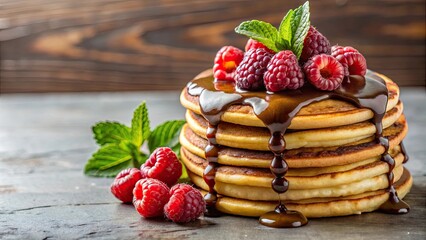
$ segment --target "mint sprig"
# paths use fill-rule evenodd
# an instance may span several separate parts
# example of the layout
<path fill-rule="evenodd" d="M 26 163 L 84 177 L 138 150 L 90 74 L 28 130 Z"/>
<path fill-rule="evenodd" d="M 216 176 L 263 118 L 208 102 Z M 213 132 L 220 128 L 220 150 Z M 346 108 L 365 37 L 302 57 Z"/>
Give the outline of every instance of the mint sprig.
<path fill-rule="evenodd" d="M 294 10 L 290 9 L 281 22 L 278 29 L 269 23 L 257 20 L 246 21 L 241 23 L 238 27 L 235 28 L 235 32 L 246 36 L 260 42 L 270 49 L 276 52 L 284 50 L 290 50 L 299 58 L 302 52 L 304 40 L 308 32 L 310 25 L 310 20 L 309 3 L 308 1 Z"/>
<path fill-rule="evenodd" d="M 95 140 L 100 147 L 92 156 L 86 164 L 84 171 L 86 175 L 98 177 L 115 177 L 121 170 L 132 167 L 139 168 L 147 159 L 149 154 L 140 151 L 141 147 L 147 140 L 150 153 L 159 147 L 164 146 L 172 148 L 179 157 L 180 145 L 178 139 L 180 131 L 185 122 L 184 120 L 167 121 L 161 124 L 151 131 L 148 110 L 144 101 L 134 110 L 131 127 L 125 125 L 118 122 L 105 121 L 95 124 L 92 128 Z M 181 178 L 188 178 L 184 170 Z"/>

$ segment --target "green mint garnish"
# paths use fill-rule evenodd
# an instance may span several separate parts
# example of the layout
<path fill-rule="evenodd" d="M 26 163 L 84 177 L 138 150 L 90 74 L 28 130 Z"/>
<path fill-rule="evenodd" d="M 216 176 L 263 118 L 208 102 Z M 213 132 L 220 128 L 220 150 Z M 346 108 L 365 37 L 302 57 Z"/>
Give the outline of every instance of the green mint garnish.
<path fill-rule="evenodd" d="M 107 121 L 95 124 L 92 128 L 95 140 L 101 146 L 92 156 L 86 164 L 84 171 L 86 175 L 98 177 L 115 177 L 121 170 L 132 167 L 139 168 L 147 159 L 149 154 L 139 151 L 144 142 L 147 141 L 150 153 L 157 148 L 163 146 L 172 148 L 179 157 L 180 146 L 178 138 L 181 129 L 185 122 L 184 120 L 167 121 L 159 125 L 152 132 L 150 129 L 150 124 L 147 107 L 144 101 L 136 109 L 133 115 L 131 128 L 120 123 Z M 181 179 L 188 178 L 184 170 Z"/>
<path fill-rule="evenodd" d="M 133 119 L 132 118 L 131 128 L 132 142 L 137 146 L 141 146 L 145 140 L 149 138 L 150 132 L 150 124 L 148 116 L 148 111 L 145 103 L 142 103 L 142 104 L 138 106 L 134 112 Z"/>
<path fill-rule="evenodd" d="M 269 23 L 257 20 L 252 20 L 250 21 L 246 21 L 241 23 L 235 30 L 238 33 L 247 36 L 260 42 L 270 49 L 275 51 L 279 51 L 276 45 L 278 35 L 278 31 L 277 30 L 274 26 Z"/>
<path fill-rule="evenodd" d="M 128 127 L 120 123 L 116 122 L 112 122 L 106 121 L 107 122 L 102 122 L 98 123 L 92 127 L 92 130 L 94 134 L 94 137 L 97 143 L 101 146 L 102 146 L 109 143 L 115 143 L 117 144 L 124 140 L 130 139 L 131 135 L 131 129 Z"/>
<path fill-rule="evenodd" d="M 169 147 L 175 152 L 179 155 L 180 146 L 179 139 L 179 134 L 182 127 L 185 123 L 185 120 L 174 120 L 172 121 L 168 121 L 156 127 L 153 131 L 149 138 L 148 143 L 148 147 L 150 152 L 154 151 L 157 148 L 161 146 Z"/>
<path fill-rule="evenodd" d="M 281 22 L 279 28 L 277 29 L 269 23 L 257 20 L 246 21 L 241 23 L 238 27 L 235 28 L 235 32 L 246 36 L 260 42 L 270 49 L 276 52 L 284 50 L 290 50 L 299 58 L 303 49 L 304 40 L 308 32 L 310 25 L 310 20 L 309 3 L 308 1 L 294 10 L 289 10 Z"/>
<path fill-rule="evenodd" d="M 306 3 L 294 10 L 294 13 L 292 18 L 290 22 L 291 22 L 291 29 L 293 37 L 291 43 L 291 49 L 295 54 L 298 59 L 302 53 L 304 40 L 308 32 L 310 25 L 310 21 L 309 2 L 304 2 Z"/>
<path fill-rule="evenodd" d="M 87 175 L 101 177 L 113 177 L 119 172 L 123 169 L 134 167 L 134 164 L 132 160 L 132 155 L 127 151 L 121 148 L 115 144 L 108 144 L 103 146 L 96 152 L 92 156 L 87 163 L 85 167 L 85 174 Z"/>
<path fill-rule="evenodd" d="M 284 49 L 290 49 L 291 47 L 291 43 L 293 35 L 293 33 L 291 29 L 291 22 L 293 18 L 294 12 L 293 10 L 289 10 L 281 22 L 279 28 L 279 38 L 282 42 Z"/>

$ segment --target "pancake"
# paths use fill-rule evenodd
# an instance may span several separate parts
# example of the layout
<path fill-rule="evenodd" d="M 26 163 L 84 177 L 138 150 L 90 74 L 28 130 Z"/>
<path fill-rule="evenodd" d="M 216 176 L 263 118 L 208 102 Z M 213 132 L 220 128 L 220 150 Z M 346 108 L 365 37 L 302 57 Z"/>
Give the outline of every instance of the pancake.
<path fill-rule="evenodd" d="M 298 168 L 319 167 L 336 166 L 345 165 L 377 157 L 384 152 L 384 148 L 371 137 L 351 144 L 336 147 L 320 148 L 303 148 L 285 151 L 285 155 L 286 161 L 290 168 Z M 226 147 L 222 146 L 218 153 L 218 162 L 225 165 L 242 166 L 265 168 L 269 168 L 271 159 L 273 158 L 273 154 L 268 151 L 256 151 Z M 183 147 L 192 153 L 200 157 L 204 158 L 204 150 L 207 145 L 207 141 L 196 134 L 185 124 L 180 134 L 179 141 Z M 408 128 L 403 115 L 396 123 L 384 130 L 383 135 L 389 139 L 390 150 L 398 146 L 407 133 Z"/>
<path fill-rule="evenodd" d="M 276 208 L 279 201 L 289 209 L 299 211 L 307 217 L 327 217 L 357 214 L 376 210 L 392 196 L 397 199 L 397 195 L 387 188 L 395 187 L 401 200 L 408 193 L 412 184 L 411 174 L 403 167 L 405 152 L 400 145 L 407 132 L 408 127 L 403 112 L 403 105 L 399 98 L 399 87 L 388 78 L 380 74 L 368 71 L 365 86 L 361 88 L 341 88 L 332 93 L 319 92 L 311 87 L 299 91 L 276 94 L 260 92 L 245 93 L 228 85 L 220 87 L 213 80 L 211 71 L 204 71 L 182 91 L 180 101 L 186 109 L 186 122 L 180 133 L 179 140 L 181 144 L 181 159 L 187 170 L 189 178 L 204 193 L 209 190 L 211 194 L 205 199 L 208 205 L 214 204 L 220 212 L 244 216 L 259 216 Z M 377 111 L 375 116 L 369 109 L 356 106 L 343 100 L 330 99 L 317 101 L 328 97 L 343 99 L 366 106 L 370 106 Z M 200 99 L 209 117 L 209 122 L 202 116 L 199 103 Z M 255 114 L 251 104 L 268 125 L 268 129 Z M 385 98 L 386 90 L 377 78 L 382 78 L 388 90 L 388 99 Z M 188 88 L 194 94 L 202 97 L 189 95 Z M 383 110 L 386 105 L 386 113 L 382 116 Z M 272 136 L 269 129 L 274 132 Z"/>
<path fill-rule="evenodd" d="M 286 179 L 290 182 L 289 190 L 296 189 L 311 189 L 324 188 L 347 184 L 375 177 L 387 173 L 389 169 L 388 165 L 382 161 L 377 161 L 345 171 L 327 173 L 311 176 L 294 176 L 286 175 Z M 271 182 L 274 178 L 269 169 L 265 169 L 241 167 L 236 167 L 220 165 L 216 170 L 215 180 L 217 185 L 219 182 L 236 185 L 267 188 L 271 188 Z M 190 153 L 182 148 L 181 151 L 181 158 L 187 169 L 188 170 L 201 178 L 204 170 L 207 165 L 207 161 Z M 401 165 L 405 157 L 399 152 L 395 157 L 395 166 L 397 167 Z M 194 182 L 199 186 L 201 186 L 199 182 Z M 291 167 L 288 171 L 291 172 Z M 202 185 L 206 187 L 208 185 Z"/>
<path fill-rule="evenodd" d="M 271 183 L 269 181 L 269 187 L 256 187 L 245 185 L 238 185 L 226 183 L 216 180 L 215 189 L 217 193 L 225 196 L 250 200 L 268 201 L 277 200 L 299 200 L 315 198 L 343 197 L 387 188 L 388 186 L 388 182 L 386 174 L 383 174 L 378 176 L 340 185 L 329 187 L 310 189 L 290 189 L 282 194 L 278 194 L 270 187 Z M 209 189 L 203 178 L 189 171 L 188 174 L 193 183 L 203 190 L 208 191 Z M 398 166 L 393 170 L 395 181 L 399 180 L 403 171 L 403 166 Z"/>
<path fill-rule="evenodd" d="M 342 216 L 348 215 L 359 214 L 365 212 L 370 212 L 378 209 L 380 205 L 387 201 L 389 197 L 389 193 L 385 190 L 374 191 L 340 198 L 325 198 L 295 201 L 285 201 L 285 205 L 288 209 L 302 212 L 305 217 L 312 218 Z M 274 210 L 277 204 L 277 201 L 254 201 L 229 197 L 223 196 L 220 195 L 216 203 L 216 207 L 219 211 L 230 214 L 244 216 L 257 217 L 267 212 Z M 398 192 L 400 199 L 404 198 L 411 188 L 413 181 L 409 172 L 405 168 L 401 177 L 395 184 L 395 187 Z M 202 190 L 203 196 L 207 193 Z"/>
<path fill-rule="evenodd" d="M 355 168 L 361 166 L 382 160 L 380 154 L 379 156 L 371 158 L 361 161 L 344 165 L 340 165 L 324 167 L 318 167 L 296 168 L 292 168 L 287 171 L 286 176 L 303 176 L 307 177 L 310 176 L 314 176 L 322 174 L 338 172 L 347 171 Z M 200 163 L 204 165 L 205 160 L 196 155 L 195 155 L 188 150 L 182 147 L 181 151 L 181 155 L 191 161 L 195 164 L 200 164 Z M 391 156 L 395 157 L 400 151 L 400 145 L 389 151 Z M 243 167 L 253 167 L 248 165 Z"/>
<path fill-rule="evenodd" d="M 294 149 L 304 147 L 322 147 L 337 146 L 354 142 L 374 135 L 376 130 L 374 124 L 366 120 L 365 122 L 331 128 L 326 128 L 311 130 L 287 132 L 284 136 L 286 144 L 286 149 Z M 259 127 L 250 127 L 223 122 L 218 125 L 216 136 L 217 143 L 221 145 L 230 147 L 265 151 L 269 150 L 268 145 L 270 137 L 270 133 L 268 129 Z M 201 116 L 187 110 L 186 117 L 187 124 L 194 132 L 201 137 L 206 138 L 206 132 L 208 125 L 207 121 Z M 402 104 L 400 103 L 393 109 L 385 114 L 382 127 L 387 128 L 397 121 L 403 121 L 402 112 Z"/>
<path fill-rule="evenodd" d="M 358 108 L 347 102 L 332 99 L 328 99 L 315 103 L 313 103 L 301 109 L 301 110 L 292 121 L 288 129 L 310 129 L 334 127 L 358 123 L 369 120 L 374 116 L 371 110 Z M 233 105 L 226 110 L 221 118 L 221 120 L 225 122 L 248 126 L 264 127 L 263 122 L 255 116 L 253 109 L 249 106 L 237 105 Z M 375 73 L 385 81 L 389 92 L 389 98 L 387 108 L 388 111 L 395 107 L 398 103 L 399 99 L 399 87 L 391 80 L 387 77 L 381 74 Z M 184 88 L 180 97 L 181 104 L 186 108 L 198 114 L 201 114 L 198 97 L 192 96 L 187 92 L 187 88 Z M 195 79 L 206 77 L 212 77 L 212 70 L 206 70 L 206 71 L 198 75 Z"/>

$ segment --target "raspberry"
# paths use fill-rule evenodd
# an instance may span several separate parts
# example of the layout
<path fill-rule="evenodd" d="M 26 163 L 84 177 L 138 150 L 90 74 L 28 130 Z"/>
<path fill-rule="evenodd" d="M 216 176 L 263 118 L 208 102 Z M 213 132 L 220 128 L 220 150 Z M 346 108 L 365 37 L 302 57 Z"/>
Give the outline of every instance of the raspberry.
<path fill-rule="evenodd" d="M 329 55 L 324 54 L 320 54 L 313 57 L 305 63 L 304 68 L 305 74 L 307 78 L 313 85 L 319 89 L 326 90 L 330 91 L 338 88 L 343 80 L 344 74 L 344 69 L 342 65 L 333 57 Z"/>
<path fill-rule="evenodd" d="M 244 55 L 243 51 L 235 47 L 231 46 L 223 46 L 217 53 L 214 62 L 213 70 L 215 79 L 222 80 L 234 81 L 235 70 L 242 60 Z"/>
<path fill-rule="evenodd" d="M 333 45 L 335 46 L 332 46 L 331 51 L 331 55 L 335 57 L 336 56 L 340 54 L 342 54 L 346 52 L 350 52 L 359 53 L 359 51 L 352 47 L 348 46 L 345 47 L 337 45 Z"/>
<path fill-rule="evenodd" d="M 272 50 L 268 48 L 263 44 L 253 39 L 249 39 L 246 44 L 245 49 L 246 52 L 250 50 L 251 49 L 255 49 L 262 48 L 268 51 L 269 53 L 274 54 L 275 54 L 275 51 Z"/>
<path fill-rule="evenodd" d="M 366 74 L 367 67 L 366 60 L 362 54 L 357 50 L 351 47 L 333 46 L 331 55 L 337 59 L 343 66 L 345 70 L 345 76 L 352 75 L 362 75 L 362 76 Z"/>
<path fill-rule="evenodd" d="M 129 203 L 132 202 L 133 196 L 133 189 L 137 181 L 141 179 L 142 178 L 141 173 L 138 168 L 127 168 L 129 169 L 122 170 L 116 177 L 110 187 L 112 194 L 118 199 L 125 203 Z"/>
<path fill-rule="evenodd" d="M 264 82 L 267 90 L 273 92 L 280 91 L 286 89 L 297 89 L 303 86 L 304 82 L 304 75 L 298 63 L 297 57 L 290 50 L 286 50 L 280 52 L 273 56 L 271 60 L 267 66 L 267 70 L 264 75 Z"/>
<path fill-rule="evenodd" d="M 304 40 L 304 46 L 301 55 L 300 60 L 301 58 L 301 62 L 305 62 L 310 58 L 313 56 L 324 53 L 330 55 L 331 51 L 330 43 L 326 37 L 324 36 L 317 30 L 312 26 L 310 26 L 308 33 Z"/>
<path fill-rule="evenodd" d="M 237 87 L 241 89 L 250 90 L 256 90 L 260 89 L 264 87 L 263 75 L 267 68 L 267 65 L 273 55 L 261 47 L 257 49 L 252 49 L 245 53 L 244 57 L 241 63 L 236 70 L 236 74 L 235 78 Z"/>
<path fill-rule="evenodd" d="M 160 147 L 155 150 L 151 155 L 147 161 L 141 166 L 141 173 L 143 178 L 152 178 L 157 179 L 165 183 L 169 186 L 173 185 L 177 182 L 180 177 L 182 173 L 182 166 L 178 159 L 176 155 L 170 148 L 166 147 Z"/>
<path fill-rule="evenodd" d="M 167 185 L 159 180 L 150 178 L 145 178 L 147 179 L 142 179 L 137 182 L 133 191 L 133 205 L 140 215 L 146 218 L 160 216 L 164 215 L 163 209 L 165 204 L 167 203 L 170 197 L 169 189 Z"/>
<path fill-rule="evenodd" d="M 183 223 L 191 221 L 196 219 L 202 215 L 205 210 L 206 206 L 205 202 L 200 192 L 194 188 L 189 185 L 185 184 L 176 184 L 170 191 L 171 196 L 169 202 L 165 205 L 164 210 L 166 216 L 171 220 L 178 223 Z"/>

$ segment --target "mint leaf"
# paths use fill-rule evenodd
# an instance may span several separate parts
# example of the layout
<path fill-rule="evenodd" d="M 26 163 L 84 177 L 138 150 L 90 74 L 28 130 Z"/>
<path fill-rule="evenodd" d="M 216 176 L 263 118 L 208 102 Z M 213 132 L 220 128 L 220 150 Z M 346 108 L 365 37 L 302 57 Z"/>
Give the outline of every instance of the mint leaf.
<path fill-rule="evenodd" d="M 149 137 L 150 133 L 150 124 L 148 116 L 148 112 L 145 101 L 144 103 L 143 101 L 136 109 L 134 112 L 132 122 L 131 131 L 132 141 L 135 146 L 140 147 L 143 143 Z"/>
<path fill-rule="evenodd" d="M 83 172 L 87 175 L 98 177 L 113 177 L 117 175 L 120 171 L 127 168 L 134 167 L 131 154 L 125 150 L 121 148 L 116 144 L 108 144 L 103 146 L 96 152 L 92 156 L 87 163 Z"/>
<path fill-rule="evenodd" d="M 131 139 L 131 133 L 130 128 L 124 125 L 117 122 L 111 122 L 108 121 L 104 122 L 100 122 L 93 126 L 92 129 L 96 141 L 100 146 L 110 143 L 119 143 L 123 140 L 127 140 Z"/>
<path fill-rule="evenodd" d="M 257 20 L 248 21 L 242 22 L 239 26 L 235 28 L 235 32 L 246 36 L 258 41 L 262 43 L 267 47 L 272 50 L 278 52 L 279 50 L 276 45 L 277 40 L 278 36 L 278 30 L 273 26 L 269 23 Z"/>
<path fill-rule="evenodd" d="M 279 29 L 279 40 L 281 40 L 281 44 L 283 45 L 284 49 L 290 49 L 293 35 L 293 33 L 291 29 L 291 22 L 293 18 L 294 12 L 292 9 L 288 11 L 288 12 L 283 19 L 280 24 Z"/>
<path fill-rule="evenodd" d="M 291 49 L 298 59 L 302 53 L 304 40 L 308 32 L 310 25 L 310 21 L 309 2 L 307 1 L 301 6 L 295 9 L 294 12 L 293 16 L 291 20 L 291 26 L 292 36 L 291 45 Z"/>
<path fill-rule="evenodd" d="M 156 148 L 161 147 L 170 147 L 179 156 L 180 143 L 179 145 L 179 134 L 182 127 L 185 123 L 185 120 L 175 120 L 173 121 L 167 121 L 160 125 L 155 128 L 152 132 L 149 138 L 148 143 L 149 152 L 153 152 Z"/>

